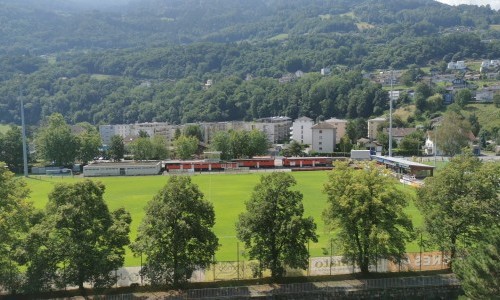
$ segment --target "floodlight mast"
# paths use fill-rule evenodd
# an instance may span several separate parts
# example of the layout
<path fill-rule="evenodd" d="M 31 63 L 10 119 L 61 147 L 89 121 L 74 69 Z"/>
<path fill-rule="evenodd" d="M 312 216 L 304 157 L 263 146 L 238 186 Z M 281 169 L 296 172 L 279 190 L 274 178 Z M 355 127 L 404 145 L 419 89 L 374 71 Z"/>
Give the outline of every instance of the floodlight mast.
<path fill-rule="evenodd" d="M 19 81 L 20 83 L 19 92 L 19 96 L 21 108 L 21 114 L 22 130 L 22 134 L 23 154 L 23 163 L 24 177 L 28 177 L 28 169 L 27 152 L 26 131 L 25 126 L 24 105 L 22 94 L 22 82 L 21 77 Z"/>
<path fill-rule="evenodd" d="M 389 157 L 392 157 L 392 120 L 393 100 L 392 101 L 393 94 L 393 71 L 391 68 L 390 78 L 390 82 L 391 86 L 389 98 L 390 105 L 389 122 Z"/>

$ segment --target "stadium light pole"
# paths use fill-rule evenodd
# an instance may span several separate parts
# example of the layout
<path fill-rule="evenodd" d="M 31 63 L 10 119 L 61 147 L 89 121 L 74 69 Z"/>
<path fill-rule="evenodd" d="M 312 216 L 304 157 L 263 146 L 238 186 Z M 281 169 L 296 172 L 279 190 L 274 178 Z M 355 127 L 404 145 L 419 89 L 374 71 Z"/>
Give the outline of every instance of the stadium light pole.
<path fill-rule="evenodd" d="M 20 85 L 19 86 L 19 96 L 21 108 L 21 113 L 22 133 L 23 154 L 23 165 L 24 177 L 28 177 L 28 169 L 27 152 L 26 131 L 25 126 L 24 105 L 22 93 L 22 80 L 20 76 L 19 81 Z"/>
<path fill-rule="evenodd" d="M 393 71 L 391 68 L 390 77 L 390 84 L 391 86 L 389 98 L 390 105 L 389 122 L 389 157 L 392 157 L 392 118 L 393 102 L 392 98 L 393 94 Z"/>

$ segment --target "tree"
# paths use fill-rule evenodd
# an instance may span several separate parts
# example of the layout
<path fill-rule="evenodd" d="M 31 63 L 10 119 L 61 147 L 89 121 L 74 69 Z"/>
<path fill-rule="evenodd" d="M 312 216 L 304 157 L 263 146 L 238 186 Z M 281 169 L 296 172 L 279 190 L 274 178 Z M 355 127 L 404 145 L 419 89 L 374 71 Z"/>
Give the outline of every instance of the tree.
<path fill-rule="evenodd" d="M 398 145 L 400 150 L 413 155 L 419 155 L 421 149 L 424 144 L 425 140 L 424 132 L 420 130 L 411 133 L 404 137 L 403 138 Z"/>
<path fill-rule="evenodd" d="M 307 241 L 317 242 L 316 225 L 312 217 L 303 218 L 304 209 L 302 202 L 303 195 L 298 191 L 289 190 L 297 183 L 290 174 L 277 172 L 261 176 L 260 183 L 255 186 L 251 197 L 246 203 L 246 212 L 240 214 L 236 227 L 238 239 L 244 242 L 249 254 L 250 259 L 258 259 L 262 267 L 270 269 L 272 278 L 277 279 L 284 275 L 286 266 L 305 269 L 307 267 L 309 254 L 306 247 Z"/>
<path fill-rule="evenodd" d="M 188 136 L 182 135 L 174 141 L 174 145 L 176 152 L 177 156 L 181 159 L 185 160 L 190 158 L 197 153 L 199 140 L 196 137 L 192 136 Z"/>
<path fill-rule="evenodd" d="M 31 203 L 27 201 L 29 191 L 24 180 L 14 177 L 14 174 L 8 170 L 3 162 L 0 162 L 0 286 L 12 291 L 18 287 L 19 283 L 16 279 L 20 272 L 19 265 L 15 257 L 15 253 L 19 252 L 22 242 L 26 236 L 30 226 L 30 220 L 33 213 L 33 208 Z"/>
<path fill-rule="evenodd" d="M 350 153 L 353 147 L 353 145 L 350 141 L 349 137 L 346 135 L 344 135 L 340 140 L 338 147 L 339 151 L 345 153 Z"/>
<path fill-rule="evenodd" d="M 355 144 L 357 141 L 359 139 L 367 136 L 368 129 L 367 128 L 367 123 L 365 119 L 361 118 L 356 118 L 358 119 L 351 120 L 348 122 L 346 130 L 346 134 L 347 134 L 352 144 Z"/>
<path fill-rule="evenodd" d="M 500 228 L 497 224 L 493 224 L 484 229 L 484 237 L 478 242 L 476 247 L 471 247 L 465 251 L 462 257 L 456 259 L 454 263 L 454 272 L 460 280 L 462 288 L 465 292 L 466 296 L 471 299 L 494 299 L 500 295 Z"/>
<path fill-rule="evenodd" d="M 421 111 L 422 112 L 426 110 L 426 102 L 427 98 L 431 96 L 433 92 L 431 87 L 427 84 L 423 82 L 421 82 L 416 85 L 414 99 L 417 110 Z"/>
<path fill-rule="evenodd" d="M 124 261 L 125 248 L 129 243 L 129 237 L 131 218 L 129 213 L 122 208 L 110 212 L 103 198 L 105 187 L 102 183 L 86 180 L 72 184 L 57 184 L 49 195 L 49 199 L 45 211 L 45 215 L 39 226 L 35 226 L 30 237 L 30 250 L 27 269 L 28 283 L 40 283 L 38 278 L 55 278 L 64 285 L 77 285 L 84 295 L 84 282 L 92 282 L 94 287 L 111 287 L 117 280 L 111 272 L 122 266 Z M 49 267 L 45 268 L 48 261 Z"/>
<path fill-rule="evenodd" d="M 286 156 L 303 156 L 304 153 L 303 150 L 304 145 L 303 145 L 295 140 L 293 140 L 288 146 L 285 150 Z"/>
<path fill-rule="evenodd" d="M 145 254 L 147 258 L 142 273 L 154 284 L 163 284 L 177 286 L 189 279 L 196 268 L 208 267 L 218 247 L 218 239 L 212 229 L 215 223 L 215 215 L 213 206 L 210 202 L 206 201 L 198 186 L 192 183 L 190 177 L 178 176 L 171 176 L 167 183 L 154 197 L 147 205 L 145 214 L 138 231 L 138 235 L 132 249 L 135 255 Z"/>
<path fill-rule="evenodd" d="M 159 160 L 168 158 L 168 151 L 165 138 L 161 136 L 157 135 L 154 135 L 151 142 L 152 150 L 152 159 L 156 159 Z"/>
<path fill-rule="evenodd" d="M 468 103 L 472 101 L 472 94 L 470 90 L 468 89 L 461 89 L 455 94 L 454 101 L 462 108 L 464 108 Z"/>
<path fill-rule="evenodd" d="M 480 159 L 469 154 L 464 154 L 453 157 L 436 176 L 427 178 L 423 187 L 417 191 L 418 195 L 416 204 L 424 217 L 425 226 L 433 241 L 443 249 L 449 251 L 452 261 L 460 245 L 469 245 L 480 232 L 481 226 L 488 226 L 495 223 L 500 213 L 500 202 L 498 196 L 500 185 L 500 163 L 482 163 Z"/>
<path fill-rule="evenodd" d="M 435 138 L 437 146 L 442 150 L 445 155 L 453 156 L 461 152 L 463 148 L 468 145 L 471 131 L 469 122 L 460 114 L 453 111 L 449 111 L 444 114 L 442 123 L 435 129 Z"/>
<path fill-rule="evenodd" d="M 99 134 L 95 127 L 88 123 L 82 123 L 79 125 L 85 128 L 83 132 L 77 136 L 79 140 L 80 147 L 78 153 L 78 158 L 85 164 L 94 159 L 99 153 L 99 149 L 101 145 L 101 139 Z"/>
<path fill-rule="evenodd" d="M 201 129 L 202 128 L 198 125 L 195 125 L 191 124 L 193 125 L 188 125 L 184 128 L 183 133 L 186 136 L 191 136 L 196 137 L 199 141 L 203 141 L 203 135 Z"/>
<path fill-rule="evenodd" d="M 495 94 L 493 98 L 493 102 L 496 108 L 500 108 L 500 94 Z"/>
<path fill-rule="evenodd" d="M 23 164 L 23 152 L 22 133 L 20 128 L 15 126 L 11 126 L 8 131 L 4 134 L 0 134 L 0 161 L 5 162 L 9 169 L 14 172 L 21 172 Z"/>
<path fill-rule="evenodd" d="M 79 141 L 71 132 L 70 126 L 66 124 L 63 115 L 56 113 L 48 117 L 44 125 L 39 130 L 36 139 L 37 150 L 40 156 L 47 161 L 51 162 L 56 166 L 65 166 L 73 164 L 78 153 L 79 145 Z"/>
<path fill-rule="evenodd" d="M 426 108 L 431 112 L 435 112 L 439 111 L 443 108 L 444 104 L 444 100 L 442 95 L 438 93 L 435 94 L 431 96 L 426 99 Z"/>
<path fill-rule="evenodd" d="M 211 143 L 211 147 L 215 150 L 221 152 L 221 159 L 224 160 L 229 160 L 233 158 L 234 158 L 231 149 L 231 145 L 230 136 L 229 132 L 225 131 L 218 131 L 214 136 Z"/>
<path fill-rule="evenodd" d="M 152 158 L 153 156 L 153 146 L 150 138 L 148 137 L 139 137 L 130 144 L 130 151 L 134 157 L 135 160 L 148 160 Z"/>
<path fill-rule="evenodd" d="M 339 237 L 343 253 L 346 260 L 354 262 L 360 267 L 361 272 L 368 273 L 370 264 L 376 263 L 378 258 L 384 258 L 398 260 L 404 256 L 406 249 L 406 243 L 413 238 L 413 228 L 411 220 L 404 210 L 407 205 L 408 196 L 399 189 L 397 181 L 384 169 L 379 167 L 374 163 L 363 164 L 359 169 L 352 168 L 348 162 L 337 162 L 334 169 L 330 172 L 324 191 L 327 195 L 328 206 L 323 213 L 325 221 L 332 229 L 339 230 Z"/>
<path fill-rule="evenodd" d="M 111 144 L 109 150 L 111 158 L 115 161 L 117 161 L 123 158 L 125 153 L 125 147 L 123 137 L 122 137 L 118 135 L 113 135 L 111 138 Z"/>
<path fill-rule="evenodd" d="M 253 130 L 249 132 L 244 132 L 247 134 L 248 138 L 248 147 L 246 147 L 246 151 L 245 155 L 249 157 L 253 157 L 253 156 L 266 154 L 270 144 L 267 138 L 267 135 L 262 131 L 254 129 L 255 130 Z"/>

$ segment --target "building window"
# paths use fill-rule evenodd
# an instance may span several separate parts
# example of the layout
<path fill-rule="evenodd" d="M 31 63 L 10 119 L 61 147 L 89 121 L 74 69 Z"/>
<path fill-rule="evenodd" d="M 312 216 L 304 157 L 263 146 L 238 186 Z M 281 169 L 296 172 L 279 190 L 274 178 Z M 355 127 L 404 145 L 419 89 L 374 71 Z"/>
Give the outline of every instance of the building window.
<path fill-rule="evenodd" d="M 322 147 L 319 147 L 319 150 L 323 150 Z"/>
<path fill-rule="evenodd" d="M 322 145 L 322 142 L 319 142 L 319 145 Z"/>
<path fill-rule="evenodd" d="M 301 129 L 303 129 L 303 126 L 301 126 Z"/>
<path fill-rule="evenodd" d="M 322 130 L 319 130 L 319 133 L 322 133 Z"/>

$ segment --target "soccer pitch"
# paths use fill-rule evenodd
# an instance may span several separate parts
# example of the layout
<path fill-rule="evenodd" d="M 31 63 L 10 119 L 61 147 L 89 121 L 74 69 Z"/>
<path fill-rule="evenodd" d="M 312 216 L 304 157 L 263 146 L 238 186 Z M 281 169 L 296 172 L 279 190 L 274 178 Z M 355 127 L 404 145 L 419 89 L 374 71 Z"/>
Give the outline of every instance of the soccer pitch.
<path fill-rule="evenodd" d="M 207 200 L 213 203 L 216 215 L 216 223 L 213 229 L 219 238 L 220 247 L 216 254 L 216 261 L 236 261 L 238 257 L 238 246 L 240 251 L 240 260 L 249 259 L 244 257 L 244 248 L 242 243 L 238 243 L 236 236 L 235 225 L 239 214 L 245 210 L 245 201 L 249 199 L 254 187 L 259 181 L 262 173 L 252 173 L 248 174 L 213 174 L 191 175 L 193 182 L 197 184 Z M 144 215 L 145 204 L 167 183 L 168 176 L 139 176 L 137 177 L 106 177 L 92 178 L 92 180 L 101 181 L 106 187 L 104 197 L 111 211 L 123 206 L 132 215 L 131 234 L 131 242 L 135 239 L 138 227 Z M 321 215 L 326 205 L 326 195 L 322 193 L 323 185 L 327 179 L 327 172 L 323 171 L 291 172 L 298 182 L 295 188 L 303 193 L 304 197 L 303 202 L 305 210 L 304 216 L 311 216 L 316 220 L 319 243 L 310 243 L 310 256 L 324 256 L 330 249 L 330 239 L 335 236 L 327 230 Z M 31 198 L 36 208 L 43 209 L 47 203 L 48 195 L 52 190 L 55 183 L 62 182 L 70 183 L 85 179 L 81 177 L 32 176 L 26 180 L 31 191 Z M 415 227 L 419 226 L 422 222 L 420 213 L 414 208 L 412 201 L 406 211 L 413 217 Z M 128 248 L 125 260 L 125 266 L 140 266 L 140 257 L 134 257 Z M 408 245 L 408 251 L 418 251 L 418 246 L 415 242 Z M 406 187 L 409 193 L 414 196 L 414 189 Z M 338 254 L 338 248 L 333 245 L 334 254 Z"/>

